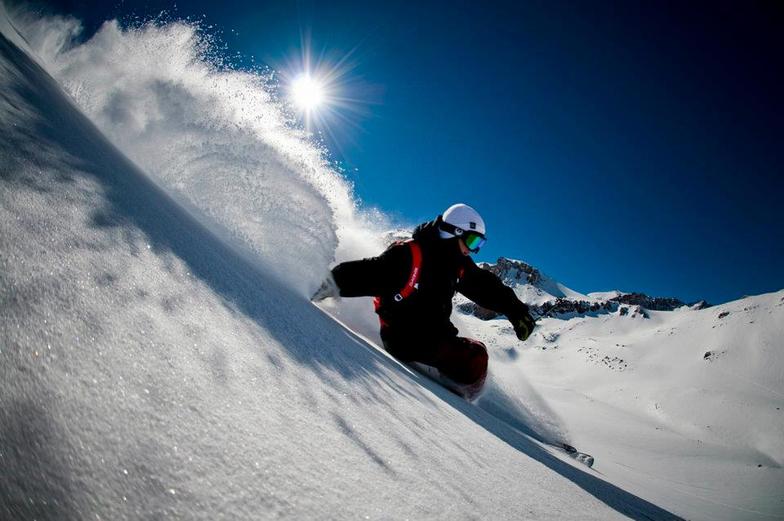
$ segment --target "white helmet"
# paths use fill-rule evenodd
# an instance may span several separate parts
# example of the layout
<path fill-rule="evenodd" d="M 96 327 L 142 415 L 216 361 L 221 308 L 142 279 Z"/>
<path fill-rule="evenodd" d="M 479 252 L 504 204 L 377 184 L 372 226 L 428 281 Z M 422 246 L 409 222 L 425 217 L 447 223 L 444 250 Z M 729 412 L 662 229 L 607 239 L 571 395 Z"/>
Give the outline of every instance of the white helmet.
<path fill-rule="evenodd" d="M 452 206 L 445 211 L 442 218 L 443 222 L 448 223 L 451 230 L 446 230 L 442 228 L 440 231 L 440 238 L 447 239 L 460 235 L 464 232 L 474 231 L 485 237 L 486 233 L 485 224 L 482 218 L 476 210 L 465 204 L 460 203 Z"/>

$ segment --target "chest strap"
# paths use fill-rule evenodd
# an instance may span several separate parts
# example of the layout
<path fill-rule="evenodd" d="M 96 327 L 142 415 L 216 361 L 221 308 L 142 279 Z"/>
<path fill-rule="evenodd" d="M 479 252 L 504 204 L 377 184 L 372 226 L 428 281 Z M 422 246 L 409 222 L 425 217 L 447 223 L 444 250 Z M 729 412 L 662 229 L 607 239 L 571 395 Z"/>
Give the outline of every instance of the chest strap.
<path fill-rule="evenodd" d="M 418 283 L 421 271 L 422 259 L 422 254 L 420 245 L 412 239 L 403 243 L 396 244 L 408 244 L 412 255 L 412 265 L 410 274 L 404 287 L 398 293 L 393 296 L 394 302 L 400 302 L 409 297 L 418 287 Z M 377 296 L 374 300 L 374 305 L 377 312 L 381 306 L 381 297 Z"/>
<path fill-rule="evenodd" d="M 412 258 L 412 266 L 410 274 L 405 286 L 394 297 L 395 302 L 400 302 L 411 295 L 418 287 L 418 281 L 421 273 L 422 257 L 421 246 L 415 241 L 412 240 L 407 242 L 411 250 Z"/>

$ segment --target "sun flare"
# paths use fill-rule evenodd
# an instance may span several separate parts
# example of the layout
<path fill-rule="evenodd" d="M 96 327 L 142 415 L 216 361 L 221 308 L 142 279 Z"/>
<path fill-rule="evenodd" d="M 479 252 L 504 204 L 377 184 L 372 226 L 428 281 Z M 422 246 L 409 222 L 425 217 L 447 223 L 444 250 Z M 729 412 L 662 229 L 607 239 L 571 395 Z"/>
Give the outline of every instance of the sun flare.
<path fill-rule="evenodd" d="M 294 104 L 302 110 L 311 111 L 323 104 L 325 100 L 325 91 L 322 83 L 308 74 L 302 74 L 293 81 L 291 85 L 291 97 Z"/>

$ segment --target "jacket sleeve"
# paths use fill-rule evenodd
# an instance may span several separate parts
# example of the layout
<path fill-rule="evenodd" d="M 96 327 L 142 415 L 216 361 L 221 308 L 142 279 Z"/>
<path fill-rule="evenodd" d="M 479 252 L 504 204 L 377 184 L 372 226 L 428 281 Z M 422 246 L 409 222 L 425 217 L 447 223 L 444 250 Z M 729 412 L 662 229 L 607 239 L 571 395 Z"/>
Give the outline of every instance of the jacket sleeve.
<path fill-rule="evenodd" d="M 400 244 L 391 247 L 379 256 L 360 260 L 341 263 L 332 269 L 332 274 L 342 297 L 377 296 L 394 293 L 398 291 L 405 285 L 409 275 L 413 261 L 409 245 Z"/>
<path fill-rule="evenodd" d="M 513 290 L 507 286 L 492 272 L 479 268 L 472 260 L 468 259 L 463 276 L 458 286 L 458 291 L 480 306 L 505 315 L 511 320 L 528 313 L 528 306 L 518 299 Z"/>

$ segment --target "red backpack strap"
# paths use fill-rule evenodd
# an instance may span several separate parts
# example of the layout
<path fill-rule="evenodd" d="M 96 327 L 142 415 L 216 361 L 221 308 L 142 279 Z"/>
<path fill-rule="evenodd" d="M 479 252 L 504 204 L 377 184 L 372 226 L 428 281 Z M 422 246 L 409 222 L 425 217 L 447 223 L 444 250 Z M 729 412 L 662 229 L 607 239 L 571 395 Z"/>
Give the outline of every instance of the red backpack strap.
<path fill-rule="evenodd" d="M 410 248 L 412 256 L 412 266 L 410 274 L 405 286 L 401 289 L 399 293 L 394 296 L 394 301 L 399 302 L 410 296 L 418 287 L 418 282 L 421 270 L 422 260 L 422 254 L 420 245 L 415 240 L 411 240 L 406 242 Z"/>
<path fill-rule="evenodd" d="M 394 243 L 397 245 L 408 244 L 412 255 L 412 266 L 410 274 L 404 287 L 393 297 L 396 302 L 400 302 L 411 295 L 418 287 L 418 282 L 421 271 L 422 259 L 422 254 L 420 245 L 412 239 L 408 241 Z M 375 311 L 378 312 L 382 303 L 381 297 L 377 296 L 374 300 Z M 382 327 L 386 323 L 381 319 Z"/>

